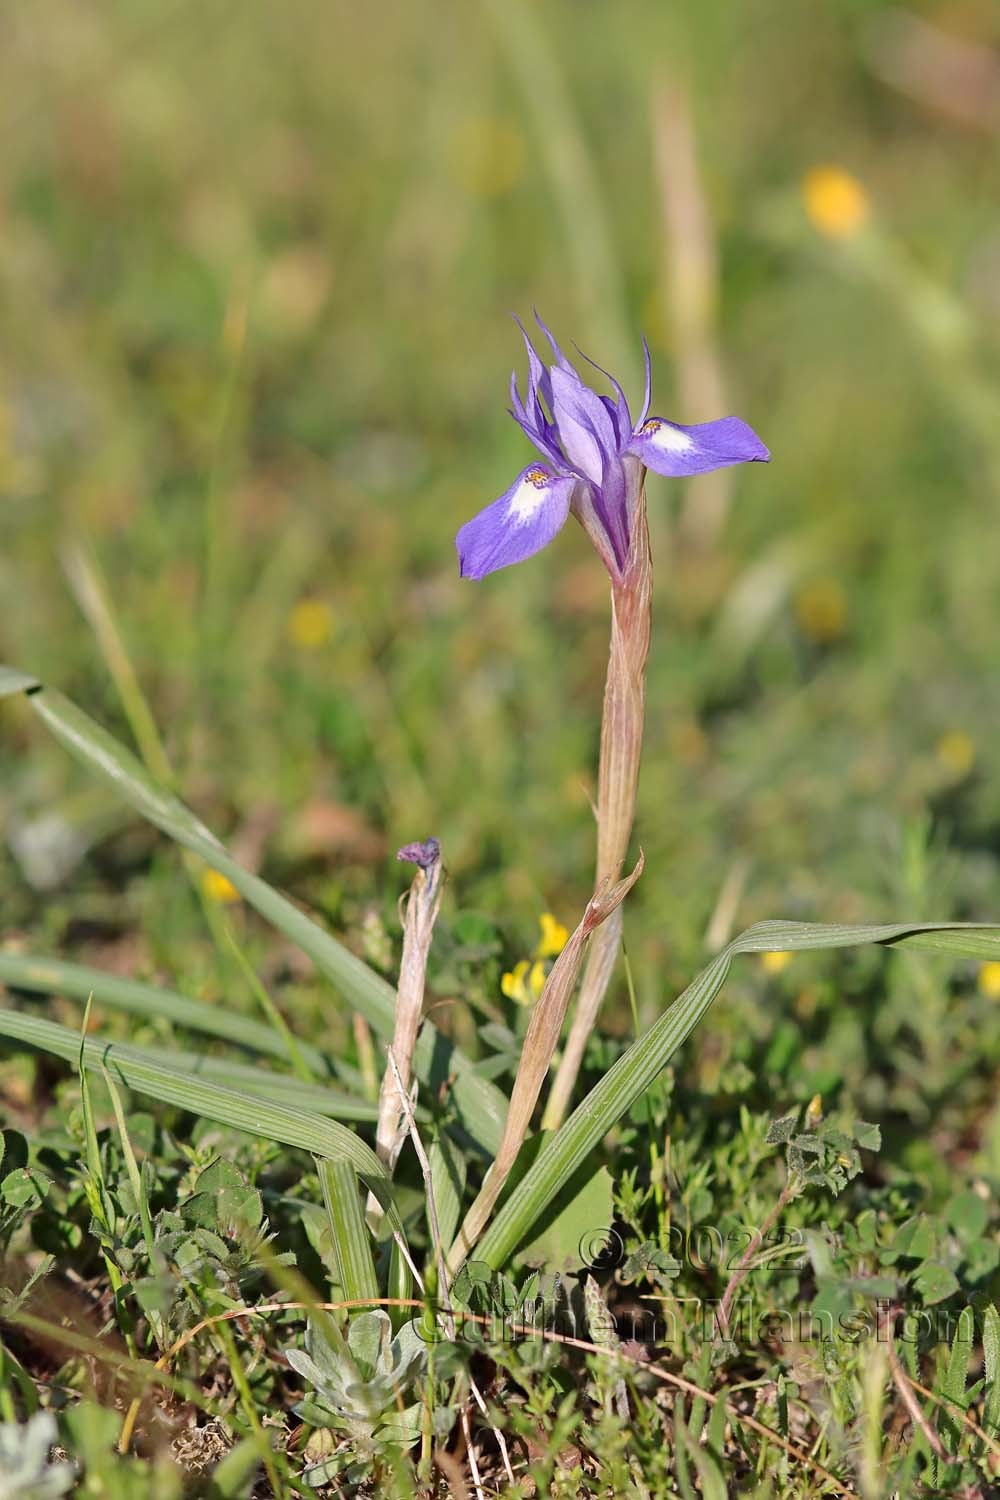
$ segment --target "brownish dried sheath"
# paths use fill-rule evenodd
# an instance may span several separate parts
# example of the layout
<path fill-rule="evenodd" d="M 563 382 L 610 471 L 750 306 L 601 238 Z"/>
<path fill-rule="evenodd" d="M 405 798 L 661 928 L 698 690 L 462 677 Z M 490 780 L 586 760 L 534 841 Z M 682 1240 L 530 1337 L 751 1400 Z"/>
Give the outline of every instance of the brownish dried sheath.
<path fill-rule="evenodd" d="M 652 575 L 644 487 L 640 488 L 635 516 L 630 557 L 621 582 L 612 584 L 612 621 L 610 651 L 604 698 L 599 773 L 596 886 L 617 874 L 626 857 L 634 820 L 644 725 L 645 673 L 650 641 Z M 622 929 L 621 911 L 617 910 L 595 936 L 590 950 L 573 1021 L 545 1110 L 542 1128 L 555 1129 L 562 1122 L 578 1075 L 586 1043 L 594 1027 L 619 952 Z"/>
<path fill-rule="evenodd" d="M 415 864 L 417 868 L 405 901 L 403 949 L 398 983 L 392 1052 L 402 1089 L 410 1088 L 412 1058 L 422 1015 L 427 962 L 434 926 L 440 905 L 443 881 L 440 847 L 435 838 L 401 848 L 397 857 Z M 376 1141 L 377 1155 L 392 1169 L 405 1135 L 404 1111 L 393 1067 L 387 1066 L 381 1083 Z M 369 1215 L 378 1214 L 378 1207 L 369 1202 Z"/>
<path fill-rule="evenodd" d="M 534 1006 L 524 1041 L 500 1147 L 477 1198 L 468 1213 L 449 1256 L 449 1268 L 453 1272 L 482 1233 L 530 1127 L 530 1121 L 555 1050 L 587 946 L 592 934 L 599 934 L 613 917 L 643 870 L 642 854 L 630 875 L 612 886 L 610 878 L 605 879 L 590 901 L 581 920 L 558 957 Z"/>

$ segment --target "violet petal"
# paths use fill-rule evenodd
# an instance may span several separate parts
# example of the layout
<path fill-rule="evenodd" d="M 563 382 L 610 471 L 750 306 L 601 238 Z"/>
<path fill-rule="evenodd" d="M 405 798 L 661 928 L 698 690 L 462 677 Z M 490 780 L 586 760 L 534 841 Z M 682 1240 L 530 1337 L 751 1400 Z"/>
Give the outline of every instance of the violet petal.
<path fill-rule="evenodd" d="M 753 430 L 739 418 L 732 416 L 688 427 L 657 418 L 648 418 L 636 430 L 626 451 L 637 456 L 652 471 L 668 477 L 681 477 L 698 474 L 745 462 L 770 460 L 770 452 Z"/>
<path fill-rule="evenodd" d="M 566 521 L 574 489 L 578 482 L 575 476 L 554 472 L 538 463 L 525 469 L 505 493 L 462 527 L 456 537 L 461 576 L 476 579 L 532 556 L 551 541 Z"/>
<path fill-rule="evenodd" d="M 440 843 L 436 838 L 431 837 L 425 840 L 412 842 L 399 849 L 396 856 L 397 860 L 412 863 L 425 870 L 430 868 L 440 861 Z"/>
<path fill-rule="evenodd" d="M 641 412 L 637 425 L 637 430 L 642 427 L 648 415 L 651 397 L 651 362 L 649 346 L 644 335 L 642 341 L 644 354 L 645 376 L 644 398 Z"/>
<path fill-rule="evenodd" d="M 575 372 L 554 367 L 551 372 L 553 399 L 553 414 L 560 444 L 570 464 L 578 469 L 589 479 L 599 486 L 607 458 L 618 455 L 619 447 L 612 421 L 600 396 L 583 383 Z"/>
<path fill-rule="evenodd" d="M 633 429 L 633 423 L 626 396 L 620 384 L 610 372 L 606 370 L 582 351 L 575 345 L 579 356 L 606 378 L 615 391 L 615 402 L 604 395 L 600 398 L 613 423 L 619 448 L 624 448 L 630 439 Z"/>
<path fill-rule="evenodd" d="M 536 307 L 534 314 L 535 320 L 547 339 L 557 364 L 560 368 L 574 374 L 571 364 L 561 350 L 552 333 L 540 317 Z"/>

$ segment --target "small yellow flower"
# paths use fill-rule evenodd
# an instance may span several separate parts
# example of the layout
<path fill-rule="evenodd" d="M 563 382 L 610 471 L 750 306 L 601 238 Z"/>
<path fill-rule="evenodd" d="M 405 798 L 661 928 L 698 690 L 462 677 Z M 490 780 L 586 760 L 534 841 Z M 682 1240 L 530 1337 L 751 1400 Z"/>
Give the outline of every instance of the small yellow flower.
<path fill-rule="evenodd" d="M 972 770 L 976 757 L 976 747 L 970 736 L 962 730 L 951 730 L 941 736 L 935 747 L 937 759 L 955 778 L 963 778 Z"/>
<path fill-rule="evenodd" d="M 844 635 L 847 616 L 847 602 L 843 589 L 838 581 L 831 577 L 821 577 L 803 586 L 796 595 L 794 605 L 796 620 L 804 635 L 818 644 L 830 644 Z"/>
<path fill-rule="evenodd" d="M 203 891 L 211 901 L 228 906 L 241 900 L 239 892 L 229 879 L 218 871 L 208 868 L 203 872 L 201 880 Z"/>
<path fill-rule="evenodd" d="M 980 964 L 978 978 L 978 987 L 981 993 L 991 999 L 1000 999 L 1000 961 L 990 961 Z"/>
<path fill-rule="evenodd" d="M 305 650 L 316 650 L 327 644 L 331 637 L 333 628 L 333 612 L 326 602 L 316 599 L 304 599 L 295 606 L 288 617 L 287 628 L 288 639 L 296 646 Z"/>
<path fill-rule="evenodd" d="M 503 974 L 501 980 L 501 989 L 504 996 L 520 1004 L 527 1003 L 528 998 L 525 981 L 530 966 L 527 960 L 522 960 L 510 971 Z"/>
<path fill-rule="evenodd" d="M 829 238 L 846 239 L 856 235 L 870 219 L 870 200 L 862 184 L 845 169 L 835 166 L 818 166 L 806 173 L 801 186 L 802 195 L 807 215 L 815 228 Z"/>
<path fill-rule="evenodd" d="M 513 970 L 502 975 L 501 986 L 503 995 L 521 1005 L 532 1004 L 540 995 L 546 981 L 546 970 L 541 961 L 520 960 Z"/>
<path fill-rule="evenodd" d="M 810 1101 L 806 1109 L 805 1120 L 808 1129 L 814 1129 L 821 1122 L 823 1117 L 822 1100 L 821 1095 L 816 1093 Z"/>
<path fill-rule="evenodd" d="M 787 951 L 767 951 L 760 954 L 760 963 L 766 975 L 773 976 L 782 973 L 791 962 L 792 954 Z"/>
<path fill-rule="evenodd" d="M 569 936 L 569 930 L 550 912 L 543 912 L 540 917 L 541 936 L 536 951 L 537 958 L 556 957 L 564 948 Z"/>

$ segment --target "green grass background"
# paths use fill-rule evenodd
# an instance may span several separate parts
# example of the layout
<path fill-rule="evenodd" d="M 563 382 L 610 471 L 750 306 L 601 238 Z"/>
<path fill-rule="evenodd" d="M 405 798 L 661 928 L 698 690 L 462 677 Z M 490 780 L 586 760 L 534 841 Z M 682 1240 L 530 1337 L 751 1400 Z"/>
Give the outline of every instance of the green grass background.
<path fill-rule="evenodd" d="M 730 521 L 709 549 L 684 541 L 684 486 L 649 480 L 657 581 L 647 740 L 636 835 L 648 862 L 626 919 L 641 1014 L 651 1019 L 704 960 L 704 933 L 727 877 L 747 869 L 734 926 L 768 915 L 838 921 L 999 915 L 1000 747 L 997 548 L 1000 466 L 995 116 L 966 121 L 884 78 L 894 12 L 869 0 L 671 7 L 634 0 L 388 0 L 377 8 L 295 0 L 281 6 L 39 2 L 8 14 L 0 63 L 0 656 L 59 686 L 127 738 L 120 702 L 60 566 L 61 548 L 82 537 L 91 547 L 184 791 L 207 821 L 341 929 L 394 928 L 398 844 L 436 833 L 452 873 L 450 931 L 471 911 L 497 926 L 503 964 L 532 949 L 543 908 L 572 924 L 589 891 L 594 833 L 590 811 L 607 634 L 607 581 L 575 526 L 537 560 L 476 585 L 458 580 L 452 535 L 531 458 L 505 408 L 508 371 L 524 364 L 511 315 L 537 306 L 567 344 L 575 340 L 639 396 L 640 333 L 652 344 L 655 411 L 688 422 L 722 413 L 681 408 L 654 118 L 660 90 L 687 87 L 718 260 L 718 340 L 732 407 L 764 435 L 774 462 L 736 472 Z M 8 833 L 50 812 L 90 842 L 88 856 L 51 891 L 33 890 L 10 847 L 0 849 L 4 929 L 39 949 L 81 954 L 211 996 L 223 981 L 173 854 L 116 809 L 14 708 L 4 714 L 0 807 Z M 802 958 L 772 987 L 751 976 L 724 1001 L 696 1064 L 709 1087 L 726 1057 L 796 1053 L 792 1091 L 849 1083 L 871 1113 L 879 1101 L 872 1023 Z M 877 1041 L 902 1072 L 894 1102 L 911 1122 L 952 1089 L 995 1021 L 968 968 L 955 1004 L 935 977 L 880 987 Z M 803 174 L 833 162 L 865 184 L 873 219 L 861 242 L 824 239 L 802 207 Z M 986 49 L 1000 40 L 993 8 L 973 0 L 926 13 L 951 36 Z M 329 638 L 312 650 L 294 641 L 288 622 L 303 599 L 329 607 Z M 629 1030 L 624 991 L 616 991 L 607 1024 Z M 814 624 L 832 597 L 833 629 Z"/>

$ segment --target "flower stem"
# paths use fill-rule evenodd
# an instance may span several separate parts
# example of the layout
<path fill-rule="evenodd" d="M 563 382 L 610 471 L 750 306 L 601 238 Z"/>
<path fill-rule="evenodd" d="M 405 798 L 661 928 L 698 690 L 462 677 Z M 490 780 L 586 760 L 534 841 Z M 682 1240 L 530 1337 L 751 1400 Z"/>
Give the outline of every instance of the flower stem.
<path fill-rule="evenodd" d="M 629 557 L 622 579 L 612 583 L 612 621 L 609 659 L 604 698 L 599 768 L 597 856 L 595 886 L 616 876 L 625 858 L 633 826 L 644 725 L 645 673 L 650 640 L 652 575 L 644 487 L 640 484 Z M 544 1129 L 556 1129 L 562 1123 L 579 1073 L 586 1044 L 596 1022 L 620 950 L 623 918 L 619 907 L 593 936 L 574 1017 L 541 1122 Z"/>
<path fill-rule="evenodd" d="M 642 855 L 630 875 L 614 884 L 608 879 L 602 881 L 558 958 L 533 1009 L 522 1049 L 500 1147 L 448 1256 L 449 1270 L 455 1271 L 482 1234 L 528 1134 L 531 1118 L 551 1062 L 588 942 L 615 918 L 623 901 L 643 870 Z"/>

